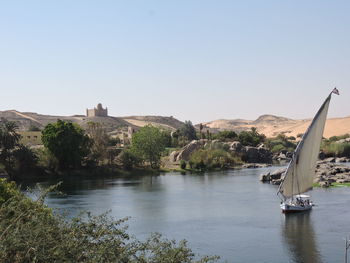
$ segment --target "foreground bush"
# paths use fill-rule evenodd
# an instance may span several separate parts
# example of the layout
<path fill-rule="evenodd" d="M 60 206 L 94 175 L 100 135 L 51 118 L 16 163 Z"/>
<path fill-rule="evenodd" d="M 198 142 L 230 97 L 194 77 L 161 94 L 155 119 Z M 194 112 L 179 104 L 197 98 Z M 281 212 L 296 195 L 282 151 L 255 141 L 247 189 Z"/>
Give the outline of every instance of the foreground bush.
<path fill-rule="evenodd" d="M 69 221 L 60 216 L 55 215 L 52 210 L 43 205 L 44 195 L 33 201 L 17 190 L 15 183 L 9 183 L 1 178 L 0 183 L 0 262 L 8 263 L 19 262 L 86 262 L 90 263 L 101 262 L 138 262 L 143 263 L 150 262 L 154 263 L 169 262 L 179 263 L 186 262 L 215 262 L 218 257 L 204 257 L 195 261 L 195 256 L 191 249 L 187 247 L 186 241 L 177 242 L 164 239 L 158 234 L 152 235 L 145 243 L 132 238 L 126 233 L 126 227 L 122 225 L 126 219 L 115 220 L 106 214 L 96 216 L 86 213 Z"/>
<path fill-rule="evenodd" d="M 219 168 L 219 169 L 223 169 L 228 168 L 234 165 L 235 163 L 239 162 L 239 160 L 223 149 L 200 149 L 192 154 L 190 158 L 190 167 L 199 170 L 207 170 Z"/>

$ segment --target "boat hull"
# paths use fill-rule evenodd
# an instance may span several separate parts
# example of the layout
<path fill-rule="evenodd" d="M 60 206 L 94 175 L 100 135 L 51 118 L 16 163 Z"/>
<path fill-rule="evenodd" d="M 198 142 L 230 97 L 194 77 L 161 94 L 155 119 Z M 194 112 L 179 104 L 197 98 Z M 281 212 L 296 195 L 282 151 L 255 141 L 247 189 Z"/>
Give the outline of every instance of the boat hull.
<path fill-rule="evenodd" d="M 312 204 L 306 204 L 302 206 L 303 205 L 289 204 L 283 203 L 280 205 L 283 213 L 296 213 L 301 212 L 308 211 L 312 209 Z"/>

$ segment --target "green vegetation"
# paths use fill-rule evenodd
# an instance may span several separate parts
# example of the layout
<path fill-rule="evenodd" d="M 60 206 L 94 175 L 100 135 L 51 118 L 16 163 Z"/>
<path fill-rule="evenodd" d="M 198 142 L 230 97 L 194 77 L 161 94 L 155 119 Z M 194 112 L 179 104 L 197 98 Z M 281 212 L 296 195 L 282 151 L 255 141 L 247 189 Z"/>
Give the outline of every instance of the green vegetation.
<path fill-rule="evenodd" d="M 190 158 L 189 165 L 191 169 L 203 171 L 205 170 L 218 169 L 226 169 L 231 167 L 236 164 L 242 163 L 241 159 L 228 151 L 227 145 L 219 144 L 213 144 L 203 149 L 199 149 L 192 154 Z"/>
<path fill-rule="evenodd" d="M 118 156 L 118 161 L 123 168 L 127 170 L 130 170 L 140 165 L 142 161 L 140 157 L 136 155 L 133 151 L 129 149 L 124 149 Z"/>
<path fill-rule="evenodd" d="M 22 262 L 44 263 L 49 262 L 76 262 L 93 263 L 98 262 L 153 263 L 171 262 L 176 263 L 194 263 L 215 262 L 219 258 L 206 256 L 196 260 L 195 255 L 184 240 L 179 242 L 165 239 L 159 234 L 155 234 L 145 241 L 140 241 L 132 237 L 126 232 L 125 219 L 116 220 L 110 217 L 106 213 L 98 216 L 93 216 L 88 212 L 69 220 L 63 218 L 43 204 L 45 196 L 50 189 L 44 193 L 35 201 L 31 200 L 18 190 L 14 184 L 1 179 L 0 181 L 0 261 L 5 263 Z"/>
<path fill-rule="evenodd" d="M 213 135 L 212 138 L 215 139 L 222 141 L 230 141 L 237 140 L 238 138 L 238 136 L 236 132 L 232 131 L 221 131 L 218 133 Z"/>
<path fill-rule="evenodd" d="M 87 135 L 85 135 L 83 130 L 78 125 L 65 121 L 59 120 L 55 123 L 52 123 L 47 125 L 42 132 L 42 140 L 44 145 L 55 158 L 57 158 L 58 164 L 60 169 L 65 169 L 81 167 L 83 158 L 88 156 L 90 152 L 91 145 L 91 141 Z"/>
<path fill-rule="evenodd" d="M 266 139 L 265 144 L 266 142 L 266 145 L 271 152 L 276 153 L 283 151 L 293 152 L 296 147 L 295 138 L 293 137 L 288 137 L 283 134 L 279 134 L 277 137 Z"/>
<path fill-rule="evenodd" d="M 110 140 L 105 128 L 99 123 L 93 122 L 89 122 L 87 125 L 86 132 L 89 137 L 91 141 L 89 160 L 90 160 L 98 164 L 102 164 L 104 160 L 106 160 L 108 156 L 108 153 L 107 148 L 110 141 L 108 140 Z"/>
<path fill-rule="evenodd" d="M 20 137 L 21 136 L 17 133 L 18 127 L 15 122 L 10 122 L 6 120 L 1 120 L 0 123 L 0 162 L 4 167 L 5 171 L 12 175 L 14 168 L 15 157 L 14 159 L 14 152 L 18 144 Z"/>
<path fill-rule="evenodd" d="M 10 122 L 4 119 L 0 121 L 0 166 L 2 170 L 6 172 L 13 178 L 18 174 L 24 172 L 24 171 L 29 172 L 35 169 L 38 159 L 34 151 L 27 147 L 19 143 L 20 137 L 17 131 L 18 127 L 15 122 Z"/>
<path fill-rule="evenodd" d="M 345 135 L 337 136 L 333 136 L 328 139 L 324 139 L 322 142 L 321 146 L 321 150 L 325 156 L 326 157 L 346 157 L 350 158 L 350 143 L 348 142 L 339 142 L 339 140 L 350 138 L 350 134 L 343 134 Z"/>
<path fill-rule="evenodd" d="M 181 159 L 180 164 L 181 169 L 186 169 L 187 164 L 186 161 L 182 160 Z"/>
<path fill-rule="evenodd" d="M 160 164 L 161 157 L 161 153 L 165 150 L 166 142 L 166 137 L 165 133 L 160 130 L 160 129 L 150 125 L 146 125 L 148 126 L 143 127 L 137 132 L 134 135 L 133 133 L 131 150 L 135 155 L 149 163 L 152 168 L 159 168 Z"/>
<path fill-rule="evenodd" d="M 175 147 L 182 147 L 189 143 L 189 142 L 198 138 L 197 135 L 195 128 L 192 123 L 191 121 L 185 121 L 185 122 L 180 129 L 179 129 L 175 132 L 172 133 L 172 146 Z M 199 137 L 201 136 L 199 133 Z"/>
<path fill-rule="evenodd" d="M 16 173 L 22 173 L 28 171 L 32 171 L 36 169 L 37 168 L 38 158 L 36 154 L 33 150 L 28 147 L 24 145 L 18 145 L 16 149 L 13 153 L 14 159 L 15 159 L 14 166 Z"/>
<path fill-rule="evenodd" d="M 254 127 L 252 127 L 250 131 L 243 131 L 239 133 L 238 138 L 238 139 L 242 145 L 247 146 L 251 146 L 255 147 L 264 142 L 266 138 L 267 137 L 263 134 L 258 133 L 256 128 Z"/>
<path fill-rule="evenodd" d="M 329 187 L 350 187 L 350 182 L 346 183 L 340 183 L 332 182 Z M 321 183 L 313 183 L 313 187 L 321 187 L 320 184 Z"/>

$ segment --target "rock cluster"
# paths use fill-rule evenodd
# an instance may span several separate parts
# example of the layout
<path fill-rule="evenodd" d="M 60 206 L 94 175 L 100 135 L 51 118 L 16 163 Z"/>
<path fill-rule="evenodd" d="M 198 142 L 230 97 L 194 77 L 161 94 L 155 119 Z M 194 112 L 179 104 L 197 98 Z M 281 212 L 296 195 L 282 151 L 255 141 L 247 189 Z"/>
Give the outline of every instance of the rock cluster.
<path fill-rule="evenodd" d="M 350 167 L 338 163 L 332 162 L 328 162 L 322 161 L 317 164 L 316 169 L 316 176 L 314 180 L 315 183 L 319 183 L 321 187 L 327 187 L 331 185 L 333 183 L 346 183 L 350 182 Z"/>
<path fill-rule="evenodd" d="M 346 166 L 342 164 L 333 162 L 329 162 L 329 160 L 324 160 L 318 162 L 316 166 L 314 183 L 319 183 L 321 187 L 327 187 L 334 183 L 345 183 L 350 182 L 350 167 Z M 283 175 L 286 169 L 287 168 L 282 168 L 284 169 L 279 169 L 271 173 L 264 174 L 260 175 L 260 181 L 265 182 L 269 182 L 273 184 L 280 184 L 283 178 Z"/>
<path fill-rule="evenodd" d="M 177 151 L 174 151 L 171 153 L 169 158 L 171 162 L 179 162 L 182 160 L 189 161 L 191 154 L 201 148 L 206 147 L 210 147 L 214 149 L 222 147 L 227 147 L 228 151 L 229 151 L 241 157 L 244 162 L 251 163 L 272 163 L 272 153 L 262 145 L 258 147 L 244 146 L 238 141 L 230 142 L 221 142 L 217 140 L 209 141 L 205 139 L 195 140 L 192 141 L 181 149 Z"/>
<path fill-rule="evenodd" d="M 242 168 L 264 168 L 272 165 L 270 164 L 254 163 L 248 163 L 250 164 L 246 164 L 242 165 Z"/>
<path fill-rule="evenodd" d="M 194 140 L 192 141 L 188 144 L 178 151 L 173 151 L 170 155 L 169 157 L 170 161 L 174 162 L 178 162 L 182 160 L 188 161 L 189 160 L 192 153 L 203 147 L 207 142 L 207 140 L 206 139 L 202 139 L 200 140 Z"/>

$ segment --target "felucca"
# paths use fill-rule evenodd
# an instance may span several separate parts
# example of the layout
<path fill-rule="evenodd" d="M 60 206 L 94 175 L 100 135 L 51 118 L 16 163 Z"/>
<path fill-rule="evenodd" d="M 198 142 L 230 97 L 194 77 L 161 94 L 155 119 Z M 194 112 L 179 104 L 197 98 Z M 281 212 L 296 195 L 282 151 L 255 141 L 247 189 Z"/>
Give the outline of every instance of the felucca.
<path fill-rule="evenodd" d="M 334 88 L 321 106 L 301 140 L 298 144 L 294 152 L 291 160 L 284 175 L 277 194 L 281 197 L 282 201 L 280 206 L 283 213 L 298 212 L 310 210 L 314 204 L 310 200 L 310 196 L 302 194 L 312 189 L 315 172 L 316 164 L 318 157 L 325 124 L 330 101 L 333 93 L 339 95 L 338 89 Z"/>

